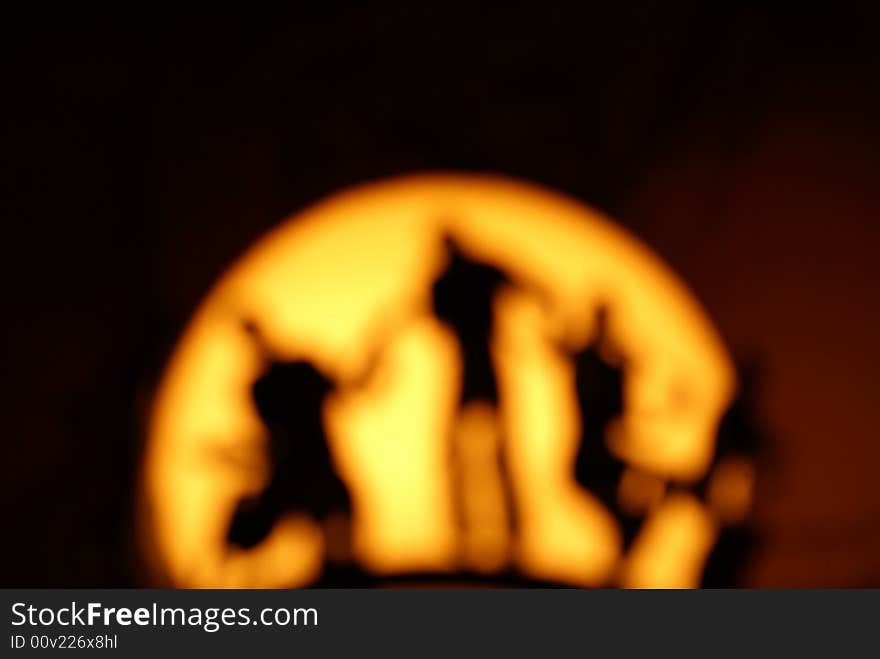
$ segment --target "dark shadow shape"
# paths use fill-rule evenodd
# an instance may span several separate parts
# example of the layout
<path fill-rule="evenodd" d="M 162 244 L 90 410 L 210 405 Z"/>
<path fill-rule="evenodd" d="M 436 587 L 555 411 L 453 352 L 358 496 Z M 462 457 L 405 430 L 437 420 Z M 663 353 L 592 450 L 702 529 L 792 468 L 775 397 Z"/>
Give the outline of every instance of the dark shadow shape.
<path fill-rule="evenodd" d="M 624 549 L 628 548 L 644 520 L 643 516 L 633 516 L 621 509 L 618 498 L 618 489 L 626 464 L 609 451 L 606 436 L 608 424 L 622 416 L 624 409 L 624 379 L 626 364 L 623 358 L 618 355 L 608 336 L 608 322 L 609 312 L 606 306 L 600 306 L 596 312 L 595 329 L 592 339 L 584 348 L 573 352 L 569 346 L 563 346 L 564 354 L 573 364 L 575 372 L 575 387 L 580 431 L 574 465 L 574 478 L 579 485 L 601 501 L 615 517 L 622 530 Z"/>
<path fill-rule="evenodd" d="M 705 478 L 697 487 L 704 499 L 714 467 L 729 456 L 743 456 L 758 465 L 757 459 L 767 444 L 767 438 L 756 419 L 759 374 L 757 364 L 749 360 L 739 366 L 739 390 L 719 424 L 716 447 L 712 465 Z M 720 530 L 718 539 L 706 563 L 701 584 L 705 588 L 729 588 L 741 585 L 744 572 L 748 562 L 754 554 L 760 538 L 749 515 L 744 523 L 724 526 Z"/>
<path fill-rule="evenodd" d="M 451 238 L 445 236 L 444 244 L 449 256 L 448 266 L 432 285 L 433 310 L 436 317 L 454 333 L 462 351 L 463 365 L 460 398 L 460 404 L 482 400 L 497 406 L 498 398 L 497 376 L 491 353 L 491 342 L 494 325 L 493 300 L 501 289 L 513 283 L 506 273 L 494 266 L 471 259 L 461 251 Z"/>
<path fill-rule="evenodd" d="M 338 388 L 337 384 L 308 361 L 286 361 L 270 358 L 267 367 L 253 385 L 251 395 L 259 415 L 269 435 L 269 454 L 272 467 L 272 476 L 267 486 L 258 496 L 242 500 L 235 511 L 228 534 L 228 542 L 248 549 L 263 541 L 283 514 L 294 511 L 303 512 L 322 522 L 335 513 L 350 517 L 351 499 L 347 488 L 337 473 L 331 456 L 323 418 L 324 403 Z M 248 331 L 260 342 L 259 333 L 251 326 Z"/>
<path fill-rule="evenodd" d="M 462 366 L 457 411 L 471 403 L 484 401 L 494 409 L 498 409 L 498 376 L 492 353 L 492 341 L 495 324 L 493 304 L 496 296 L 502 289 L 514 283 L 506 273 L 493 265 L 475 260 L 463 252 L 448 234 L 442 239 L 449 259 L 446 267 L 433 283 L 431 292 L 433 313 L 455 336 L 461 350 Z M 503 430 L 497 457 L 511 533 L 516 531 L 516 507 L 505 449 Z M 451 465 L 455 513 L 460 527 L 464 526 L 464 503 L 453 456 Z"/>

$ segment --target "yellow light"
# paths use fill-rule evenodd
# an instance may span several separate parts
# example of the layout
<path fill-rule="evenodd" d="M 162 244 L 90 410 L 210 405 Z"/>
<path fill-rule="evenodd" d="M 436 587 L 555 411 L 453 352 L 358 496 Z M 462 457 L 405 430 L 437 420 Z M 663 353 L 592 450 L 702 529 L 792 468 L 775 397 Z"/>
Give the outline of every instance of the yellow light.
<path fill-rule="evenodd" d="M 639 588 L 693 588 L 699 586 L 702 568 L 715 540 L 717 529 L 709 513 L 696 498 L 687 494 L 676 494 L 667 498 L 663 503 L 649 518 L 623 563 L 620 584 L 626 587 Z"/>
<path fill-rule="evenodd" d="M 274 352 L 288 358 L 307 358 L 340 383 L 355 382 L 371 360 L 377 362 L 363 386 L 341 386 L 324 408 L 333 460 L 353 499 L 353 557 L 374 574 L 474 569 L 491 572 L 511 562 L 527 576 L 583 586 L 608 584 L 619 573 L 629 585 L 694 585 L 693 568 L 711 536 L 697 500 L 669 500 L 655 512 L 653 525 L 633 549 L 641 557 L 649 544 L 668 553 L 655 568 L 641 558 L 622 563 L 620 534 L 612 514 L 572 479 L 578 429 L 572 367 L 554 346 L 562 336 L 584 341 L 591 334 L 595 305 L 606 302 L 613 313 L 612 338 L 634 366 L 625 389 L 626 415 L 610 430 L 613 453 L 636 469 L 683 482 L 703 476 L 712 454 L 714 431 L 735 387 L 732 366 L 721 341 L 697 302 L 672 272 L 644 246 L 591 208 L 536 186 L 496 176 L 422 175 L 366 185 L 337 194 L 294 216 L 253 246 L 221 277 L 190 320 L 164 372 L 152 410 L 143 474 L 145 544 L 171 583 L 182 586 L 302 586 L 314 581 L 325 556 L 325 530 L 303 515 L 289 514 L 264 542 L 250 550 L 230 549 L 225 536 L 237 501 L 264 488 L 269 469 L 263 456 L 267 438 L 250 398 L 250 386 L 261 370 L 260 353 L 242 327 L 246 319 L 257 324 Z M 473 409 L 463 416 L 456 411 L 461 358 L 453 335 L 430 314 L 430 288 L 445 260 L 439 236 L 451 233 L 470 255 L 503 268 L 523 287 L 498 295 L 493 350 L 498 365 L 500 396 L 498 410 Z M 450 441 L 461 435 L 476 436 L 463 478 L 473 529 L 462 555 L 448 467 Z M 490 455 L 504 442 L 519 518 L 516 538 L 507 533 Z M 684 551 L 681 566 L 668 556 Z"/>

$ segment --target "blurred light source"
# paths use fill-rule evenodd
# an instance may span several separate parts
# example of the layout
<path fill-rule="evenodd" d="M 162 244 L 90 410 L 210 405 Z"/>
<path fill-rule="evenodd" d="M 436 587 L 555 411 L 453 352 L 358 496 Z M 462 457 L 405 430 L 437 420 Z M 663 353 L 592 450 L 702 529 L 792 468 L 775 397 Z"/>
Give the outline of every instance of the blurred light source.
<path fill-rule="evenodd" d="M 714 450 L 714 433 L 735 389 L 732 364 L 718 336 L 697 302 L 672 272 L 644 246 L 594 210 L 534 185 L 494 176 L 424 175 L 370 184 L 337 194 L 291 218 L 255 245 L 222 276 L 190 320 L 166 368 L 153 405 L 143 472 L 144 539 L 158 576 L 178 586 L 304 586 L 317 580 L 325 563 L 349 560 L 371 575 L 511 571 L 529 578 L 571 585 L 696 586 L 719 521 L 740 520 L 748 505 L 747 468 L 735 462 L 716 468 L 709 490 L 710 508 L 694 496 L 667 487 L 695 483 L 706 476 Z M 239 504 L 265 490 L 272 470 L 269 433 L 254 404 L 252 386 L 265 370 L 265 354 L 244 327 L 253 323 L 276 359 L 308 361 L 336 385 L 321 408 L 333 465 L 352 497 L 350 528 L 336 516 L 320 519 L 306 510 L 288 510 L 261 542 L 249 548 L 229 544 L 229 526 Z M 602 304 L 610 310 L 609 338 L 625 358 L 624 413 L 607 427 L 608 452 L 626 466 L 615 494 L 622 511 L 646 519 L 628 550 L 614 512 L 575 481 L 572 467 L 581 432 L 573 366 L 557 346 L 586 344 L 597 333 L 596 310 Z M 450 265 L 449 236 L 469 262 L 490 264 L 508 277 L 492 300 L 491 354 L 498 397 L 462 403 L 466 351 L 454 333 L 432 312 L 431 287 Z"/>

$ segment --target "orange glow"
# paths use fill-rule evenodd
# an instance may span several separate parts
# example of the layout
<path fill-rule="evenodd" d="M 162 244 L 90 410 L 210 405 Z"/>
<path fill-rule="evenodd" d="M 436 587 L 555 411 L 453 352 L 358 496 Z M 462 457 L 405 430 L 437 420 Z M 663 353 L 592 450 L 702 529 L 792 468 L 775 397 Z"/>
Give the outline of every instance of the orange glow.
<path fill-rule="evenodd" d="M 470 570 L 490 573 L 513 566 L 527 576 L 581 586 L 621 583 L 634 586 L 693 586 L 716 531 L 699 501 L 680 495 L 657 501 L 660 480 L 694 481 L 705 474 L 714 448 L 714 431 L 735 387 L 732 365 L 718 336 L 693 296 L 655 254 L 591 208 L 530 184 L 494 176 L 424 175 L 366 185 L 333 196 L 294 216 L 254 245 L 218 281 L 189 322 L 163 374 L 152 409 L 143 474 L 147 534 L 162 570 L 173 584 L 183 586 L 304 586 L 314 581 L 340 526 L 288 514 L 262 543 L 250 549 L 229 549 L 225 533 L 238 500 L 265 487 L 269 467 L 264 456 L 267 437 L 249 394 L 261 367 L 260 353 L 242 327 L 245 320 L 256 322 L 273 352 L 290 359 L 308 359 L 339 382 L 351 382 L 370 372 L 361 387 L 340 387 L 323 408 L 333 462 L 353 497 L 351 552 L 356 563 L 375 575 Z M 598 499 L 577 486 L 570 471 L 579 429 L 571 366 L 554 346 L 561 339 L 584 343 L 594 330 L 593 311 L 601 301 L 614 310 L 610 334 L 634 368 L 625 385 L 626 413 L 610 430 L 611 450 L 643 479 L 629 483 L 619 495 L 652 512 L 629 557 L 621 558 L 621 535 L 614 518 Z M 453 234 L 469 254 L 503 268 L 525 286 L 505 289 L 496 299 L 493 354 L 498 364 L 499 406 L 456 409 L 462 358 L 454 337 L 430 312 L 429 291 L 446 258 L 437 240 L 443 233 Z M 519 516 L 517 536 L 512 536 L 495 457 L 503 443 Z M 451 444 L 457 446 L 466 528 L 457 527 L 448 468 Z"/>
<path fill-rule="evenodd" d="M 707 510 L 693 496 L 685 494 L 674 494 L 667 498 L 664 502 L 649 518 L 624 562 L 620 581 L 622 586 L 636 588 L 693 588 L 698 586 L 703 565 L 715 540 L 717 530 Z"/>
<path fill-rule="evenodd" d="M 495 572 L 505 567 L 510 540 L 501 476 L 495 458 L 500 440 L 497 423 L 494 412 L 487 404 L 473 403 L 461 411 L 453 438 L 461 464 L 453 466 L 461 473 L 462 495 L 465 510 L 463 536 L 464 562 L 466 566 L 481 572 Z"/>
<path fill-rule="evenodd" d="M 753 462 L 746 457 L 733 455 L 725 458 L 714 468 L 709 484 L 707 499 L 709 506 L 721 521 L 726 524 L 731 525 L 742 523 L 747 518 L 752 502 L 755 476 Z"/>
<path fill-rule="evenodd" d="M 622 511 L 634 516 L 643 514 L 654 508 L 663 498 L 665 491 L 665 485 L 662 479 L 654 475 L 634 469 L 628 468 L 623 474 L 618 491 L 618 498 Z"/>

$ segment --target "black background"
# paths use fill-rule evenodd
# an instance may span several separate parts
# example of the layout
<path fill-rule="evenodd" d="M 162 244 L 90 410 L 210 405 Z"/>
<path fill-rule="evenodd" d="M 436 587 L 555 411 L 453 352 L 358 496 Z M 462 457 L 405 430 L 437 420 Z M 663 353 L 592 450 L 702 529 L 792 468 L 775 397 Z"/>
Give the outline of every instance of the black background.
<path fill-rule="evenodd" d="M 658 252 L 692 286 L 736 354 L 757 355 L 762 365 L 761 416 L 773 441 L 762 465 L 757 518 L 763 541 L 744 583 L 759 586 L 880 585 L 880 489 L 878 482 L 877 328 L 880 90 L 877 12 L 843 2 L 821 9 L 699 2 L 498 4 L 371 2 L 321 2 L 228 9 L 144 8 L 91 13 L 81 8 L 6 17 L 2 23 L 2 274 L 4 307 L 2 480 L 3 585 L 101 586 L 139 583 L 130 530 L 142 417 L 163 359 L 199 298 L 234 256 L 289 213 L 347 184 L 415 170 L 489 170 L 532 179 L 583 199 L 615 217 Z"/>

